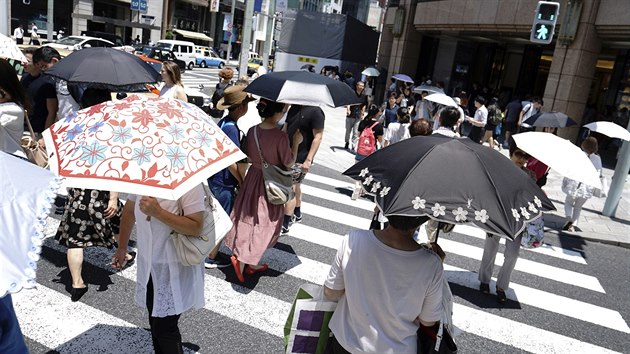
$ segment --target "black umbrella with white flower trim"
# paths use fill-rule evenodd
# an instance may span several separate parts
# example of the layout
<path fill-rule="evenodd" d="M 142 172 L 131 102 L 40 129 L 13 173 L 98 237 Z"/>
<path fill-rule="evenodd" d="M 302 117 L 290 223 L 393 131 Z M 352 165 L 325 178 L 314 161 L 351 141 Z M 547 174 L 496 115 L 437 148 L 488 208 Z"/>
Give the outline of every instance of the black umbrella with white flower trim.
<path fill-rule="evenodd" d="M 452 224 L 472 224 L 489 233 L 515 239 L 525 228 L 527 223 L 541 216 L 543 211 L 555 210 L 553 204 L 531 178 L 510 160 L 498 152 L 478 144 L 467 138 L 449 138 L 438 134 L 431 136 L 421 136 L 407 139 L 377 151 L 348 169 L 343 174 L 360 181 L 367 192 L 375 195 L 375 200 L 385 216 L 397 215 L 406 216 L 427 216 L 435 220 Z"/>

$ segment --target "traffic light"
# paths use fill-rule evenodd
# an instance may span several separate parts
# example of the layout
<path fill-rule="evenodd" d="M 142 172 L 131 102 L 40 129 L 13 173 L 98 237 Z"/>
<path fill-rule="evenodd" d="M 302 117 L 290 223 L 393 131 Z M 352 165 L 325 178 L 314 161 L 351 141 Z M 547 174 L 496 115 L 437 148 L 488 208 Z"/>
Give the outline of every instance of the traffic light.
<path fill-rule="evenodd" d="M 558 17 L 560 4 L 557 2 L 539 1 L 536 9 L 535 16 L 530 36 L 530 41 L 535 43 L 548 44 L 552 42 L 556 23 Z"/>

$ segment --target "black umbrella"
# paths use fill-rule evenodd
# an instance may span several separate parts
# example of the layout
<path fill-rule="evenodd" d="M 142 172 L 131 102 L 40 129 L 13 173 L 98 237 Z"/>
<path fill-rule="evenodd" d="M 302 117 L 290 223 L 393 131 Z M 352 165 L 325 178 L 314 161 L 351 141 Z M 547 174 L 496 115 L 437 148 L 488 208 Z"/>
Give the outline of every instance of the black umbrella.
<path fill-rule="evenodd" d="M 546 127 L 559 128 L 577 125 L 578 124 L 564 113 L 560 112 L 539 112 L 526 119 L 523 123 L 530 126 L 539 127 Z"/>
<path fill-rule="evenodd" d="M 349 86 L 340 81 L 329 78 L 325 76 L 306 71 L 283 71 L 281 72 L 273 72 L 259 77 L 250 83 L 244 91 L 278 102 L 293 104 L 316 106 L 321 105 L 325 105 L 333 107 L 356 104 L 360 103 L 356 94 Z"/>
<path fill-rule="evenodd" d="M 160 80 L 160 74 L 149 64 L 134 55 L 112 48 L 85 48 L 74 52 L 54 65 L 43 73 L 65 80 L 71 84 L 85 84 L 91 87 L 98 87 L 113 90 L 128 86 L 156 82 Z"/>
<path fill-rule="evenodd" d="M 452 224 L 471 223 L 489 233 L 514 238 L 524 230 L 526 223 L 540 217 L 543 210 L 556 210 L 544 193 L 526 173 L 517 168 L 513 162 L 498 152 L 478 144 L 467 138 L 450 138 L 438 135 L 409 138 L 378 151 L 346 170 L 344 174 L 362 182 L 364 188 L 375 195 L 375 199 L 384 215 L 427 216 L 435 220 Z"/>

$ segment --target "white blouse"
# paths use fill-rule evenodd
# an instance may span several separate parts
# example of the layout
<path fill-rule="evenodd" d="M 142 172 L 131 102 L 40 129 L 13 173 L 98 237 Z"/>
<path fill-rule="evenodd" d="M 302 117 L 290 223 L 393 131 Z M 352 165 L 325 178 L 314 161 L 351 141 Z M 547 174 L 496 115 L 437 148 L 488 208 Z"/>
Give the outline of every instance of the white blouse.
<path fill-rule="evenodd" d="M 190 309 L 198 309 L 204 307 L 204 267 L 203 263 L 197 266 L 184 266 L 178 260 L 174 245 L 170 236 L 171 228 L 155 218 L 147 222 L 145 214 L 140 211 L 136 196 L 130 195 L 128 199 L 135 203 L 135 212 L 137 231 L 137 280 L 135 300 L 138 305 L 146 308 L 146 297 L 147 285 L 150 275 L 153 281 L 154 297 L 152 317 L 162 317 L 180 314 Z M 204 203 L 205 194 L 202 186 L 199 185 L 185 194 L 177 201 L 162 199 L 158 199 L 160 206 L 167 211 L 179 215 L 180 203 L 184 211 L 184 215 L 188 215 L 205 210 Z"/>
<path fill-rule="evenodd" d="M 22 157 L 26 157 L 20 143 L 24 130 L 24 109 L 17 104 L 12 102 L 0 103 L 0 151 L 16 155 Z"/>

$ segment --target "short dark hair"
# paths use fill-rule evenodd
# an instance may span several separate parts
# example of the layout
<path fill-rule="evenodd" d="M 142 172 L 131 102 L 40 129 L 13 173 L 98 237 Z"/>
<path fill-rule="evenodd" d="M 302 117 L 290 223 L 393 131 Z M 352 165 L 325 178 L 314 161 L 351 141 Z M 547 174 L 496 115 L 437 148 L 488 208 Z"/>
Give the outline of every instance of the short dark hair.
<path fill-rule="evenodd" d="M 33 54 L 33 58 L 32 59 L 33 63 L 37 63 L 41 61 L 44 61 L 45 63 L 49 63 L 55 58 L 59 60 L 61 59 L 59 52 L 55 49 L 51 47 L 45 46 L 44 46 L 35 50 Z"/>
<path fill-rule="evenodd" d="M 444 108 L 440 111 L 439 120 L 441 126 L 452 128 L 456 124 L 460 117 L 460 113 L 458 109 L 454 107 L 449 106 Z"/>
<path fill-rule="evenodd" d="M 417 136 L 424 136 L 431 135 L 432 133 L 432 127 L 430 122 L 424 118 L 420 118 L 420 119 L 413 121 L 409 127 L 410 136 L 412 137 Z"/>
<path fill-rule="evenodd" d="M 411 120 L 411 115 L 409 114 L 405 114 L 405 115 L 397 117 L 397 121 L 402 124 L 409 123 Z"/>
<path fill-rule="evenodd" d="M 482 105 L 483 105 L 487 102 L 486 101 L 484 97 L 479 95 L 475 98 L 475 102 L 477 102 Z"/>
<path fill-rule="evenodd" d="M 411 230 L 417 228 L 424 223 L 429 220 L 429 216 L 420 216 L 416 217 L 393 215 L 387 216 L 387 218 L 390 226 L 396 229 L 403 230 Z"/>

